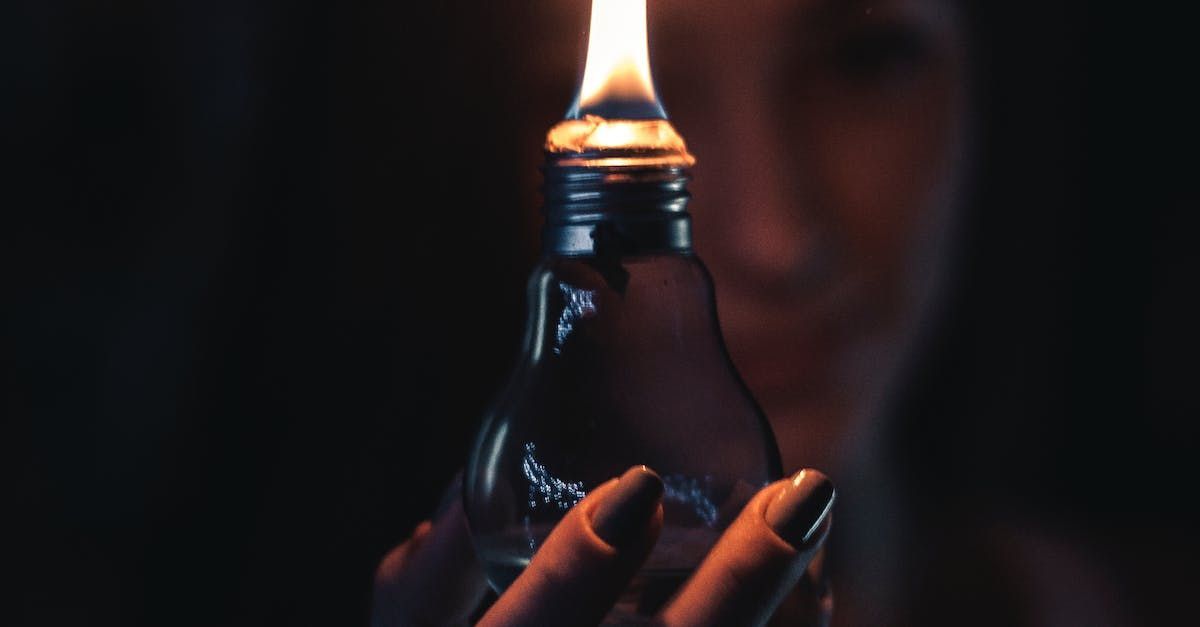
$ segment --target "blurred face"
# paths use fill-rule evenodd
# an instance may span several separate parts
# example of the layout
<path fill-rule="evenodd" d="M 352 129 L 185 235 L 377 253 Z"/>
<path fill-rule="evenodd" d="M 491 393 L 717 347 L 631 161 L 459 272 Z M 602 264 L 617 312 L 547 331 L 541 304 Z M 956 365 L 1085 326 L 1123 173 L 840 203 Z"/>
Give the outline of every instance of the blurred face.
<path fill-rule="evenodd" d="M 692 186 L 695 245 L 714 276 L 723 331 L 735 363 L 773 423 L 786 466 L 816 465 L 831 469 L 853 461 L 854 447 L 867 446 L 879 428 L 871 422 L 919 323 L 943 261 L 942 235 L 952 214 L 953 191 L 960 172 L 965 109 L 964 46 L 951 0 L 754 0 L 649 0 L 651 51 L 657 88 L 675 125 L 697 158 Z M 553 103 L 567 92 L 561 79 L 572 76 L 579 61 L 579 33 L 560 25 L 586 23 L 587 0 L 536 6 L 545 20 L 535 57 L 527 60 L 531 82 Z M 536 119 L 525 134 L 539 138 L 545 119 Z M 537 189 L 536 168 L 529 167 L 527 190 Z"/>
<path fill-rule="evenodd" d="M 875 427 L 868 425 L 921 316 L 941 256 L 940 234 L 946 227 L 964 117 L 963 48 L 952 8 L 945 0 L 762 0 L 751 2 L 704 0 L 660 0 L 651 3 L 651 34 L 657 82 L 668 112 L 698 159 L 693 185 L 696 246 L 715 278 L 722 327 L 733 358 L 774 425 L 788 466 L 844 463 L 850 443 L 868 440 Z"/>

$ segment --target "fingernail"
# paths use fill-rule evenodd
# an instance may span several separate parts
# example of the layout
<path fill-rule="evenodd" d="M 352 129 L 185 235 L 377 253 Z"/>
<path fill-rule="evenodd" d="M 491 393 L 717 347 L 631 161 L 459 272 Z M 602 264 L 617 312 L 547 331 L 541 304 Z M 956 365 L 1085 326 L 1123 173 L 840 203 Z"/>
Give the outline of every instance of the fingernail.
<path fill-rule="evenodd" d="M 804 469 L 793 475 L 790 481 L 770 503 L 765 513 L 765 519 L 772 529 L 782 538 L 795 547 L 799 548 L 812 540 L 828 517 L 836 496 L 836 491 L 831 481 L 821 472 L 810 469 Z"/>
<path fill-rule="evenodd" d="M 592 526 L 597 535 L 610 545 L 618 547 L 626 545 L 640 537 L 650 518 L 657 510 L 664 490 L 663 483 L 656 473 L 645 466 L 635 466 L 626 471 L 619 479 L 615 487 L 595 509 L 591 519 Z"/>

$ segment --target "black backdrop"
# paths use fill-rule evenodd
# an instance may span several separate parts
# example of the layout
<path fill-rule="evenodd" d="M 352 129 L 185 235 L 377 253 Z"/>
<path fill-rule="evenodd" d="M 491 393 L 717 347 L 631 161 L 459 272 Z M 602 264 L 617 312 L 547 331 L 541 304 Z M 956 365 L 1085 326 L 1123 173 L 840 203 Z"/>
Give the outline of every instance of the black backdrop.
<path fill-rule="evenodd" d="M 551 123 L 561 113 L 573 76 L 563 76 L 561 102 L 512 93 L 517 48 L 537 38 L 501 27 L 537 11 L 535 3 L 271 2 L 9 2 L 0 11 L 0 128 L 6 160 L 0 197 L 1 354 L 7 492 L 4 564 L 16 583 L 8 624 L 351 624 L 365 620 L 371 571 L 378 558 L 426 515 L 462 459 L 476 420 L 510 363 L 520 330 L 524 278 L 536 248 L 526 229 L 532 195 L 523 169 L 540 140 L 505 122 L 518 110 Z M 1158 576 L 1124 582 L 1148 616 L 1182 602 L 1196 545 L 1177 543 L 1196 522 L 1189 498 L 1198 409 L 1193 390 L 1195 251 L 1184 218 L 1185 111 L 1173 88 L 1188 78 L 1169 14 L 1096 16 L 1087 6 L 1052 1 L 1031 9 L 990 2 L 974 9 L 983 110 L 979 125 L 982 156 L 962 270 L 943 334 L 914 378 L 896 440 L 917 482 L 934 482 L 944 497 L 1036 506 L 1113 545 L 1113 563 Z"/>

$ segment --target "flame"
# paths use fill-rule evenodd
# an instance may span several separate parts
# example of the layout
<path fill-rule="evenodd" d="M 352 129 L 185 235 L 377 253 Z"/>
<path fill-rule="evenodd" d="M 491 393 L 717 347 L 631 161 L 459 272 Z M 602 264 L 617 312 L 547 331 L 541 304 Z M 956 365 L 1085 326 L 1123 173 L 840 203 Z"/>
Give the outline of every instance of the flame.
<path fill-rule="evenodd" d="M 640 119 L 666 118 L 665 114 L 658 100 L 651 76 L 647 39 L 647 21 L 646 0 L 592 0 L 588 48 L 584 73 L 576 101 L 566 117 L 579 120 L 588 114 L 609 118 Z"/>
<path fill-rule="evenodd" d="M 565 119 L 550 129 L 546 139 L 545 149 L 560 156 L 556 164 L 563 166 L 609 167 L 691 167 L 695 162 L 684 141 L 671 124 L 658 100 L 651 76 L 647 40 L 646 0 L 593 0 L 587 58 L 583 78 L 575 101 Z"/>

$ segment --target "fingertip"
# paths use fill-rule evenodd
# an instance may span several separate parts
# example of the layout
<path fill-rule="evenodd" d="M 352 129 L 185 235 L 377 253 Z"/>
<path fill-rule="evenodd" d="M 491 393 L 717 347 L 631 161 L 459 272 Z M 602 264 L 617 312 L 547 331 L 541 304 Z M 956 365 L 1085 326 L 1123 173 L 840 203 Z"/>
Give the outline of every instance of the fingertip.
<path fill-rule="evenodd" d="M 415 527 L 413 532 L 410 539 L 418 542 L 426 536 L 433 528 L 433 522 L 427 519 L 422 521 Z"/>
<path fill-rule="evenodd" d="M 692 577 L 663 612 L 664 622 L 668 624 L 764 624 L 802 576 L 821 546 L 831 518 L 830 511 L 835 492 L 827 477 L 815 470 L 807 469 L 763 488 L 755 495 L 721 537 Z"/>
<path fill-rule="evenodd" d="M 803 469 L 791 476 L 770 500 L 764 513 L 764 519 L 774 532 L 798 550 L 807 548 L 820 540 L 828 528 L 828 523 L 837 494 L 836 489 L 827 476 L 814 469 Z"/>
<path fill-rule="evenodd" d="M 632 467 L 622 474 L 591 511 L 590 523 L 597 536 L 609 545 L 619 548 L 633 543 L 644 536 L 647 529 L 660 510 L 662 497 L 665 489 L 661 478 L 651 469 L 644 465 Z"/>
<path fill-rule="evenodd" d="M 644 466 L 635 466 L 621 475 L 596 487 L 556 525 L 524 571 L 500 597 L 483 618 L 480 625 L 512 624 L 513 617 L 521 617 L 522 624 L 597 624 L 609 611 L 652 549 L 661 525 L 661 499 L 665 489 L 658 475 Z"/>

